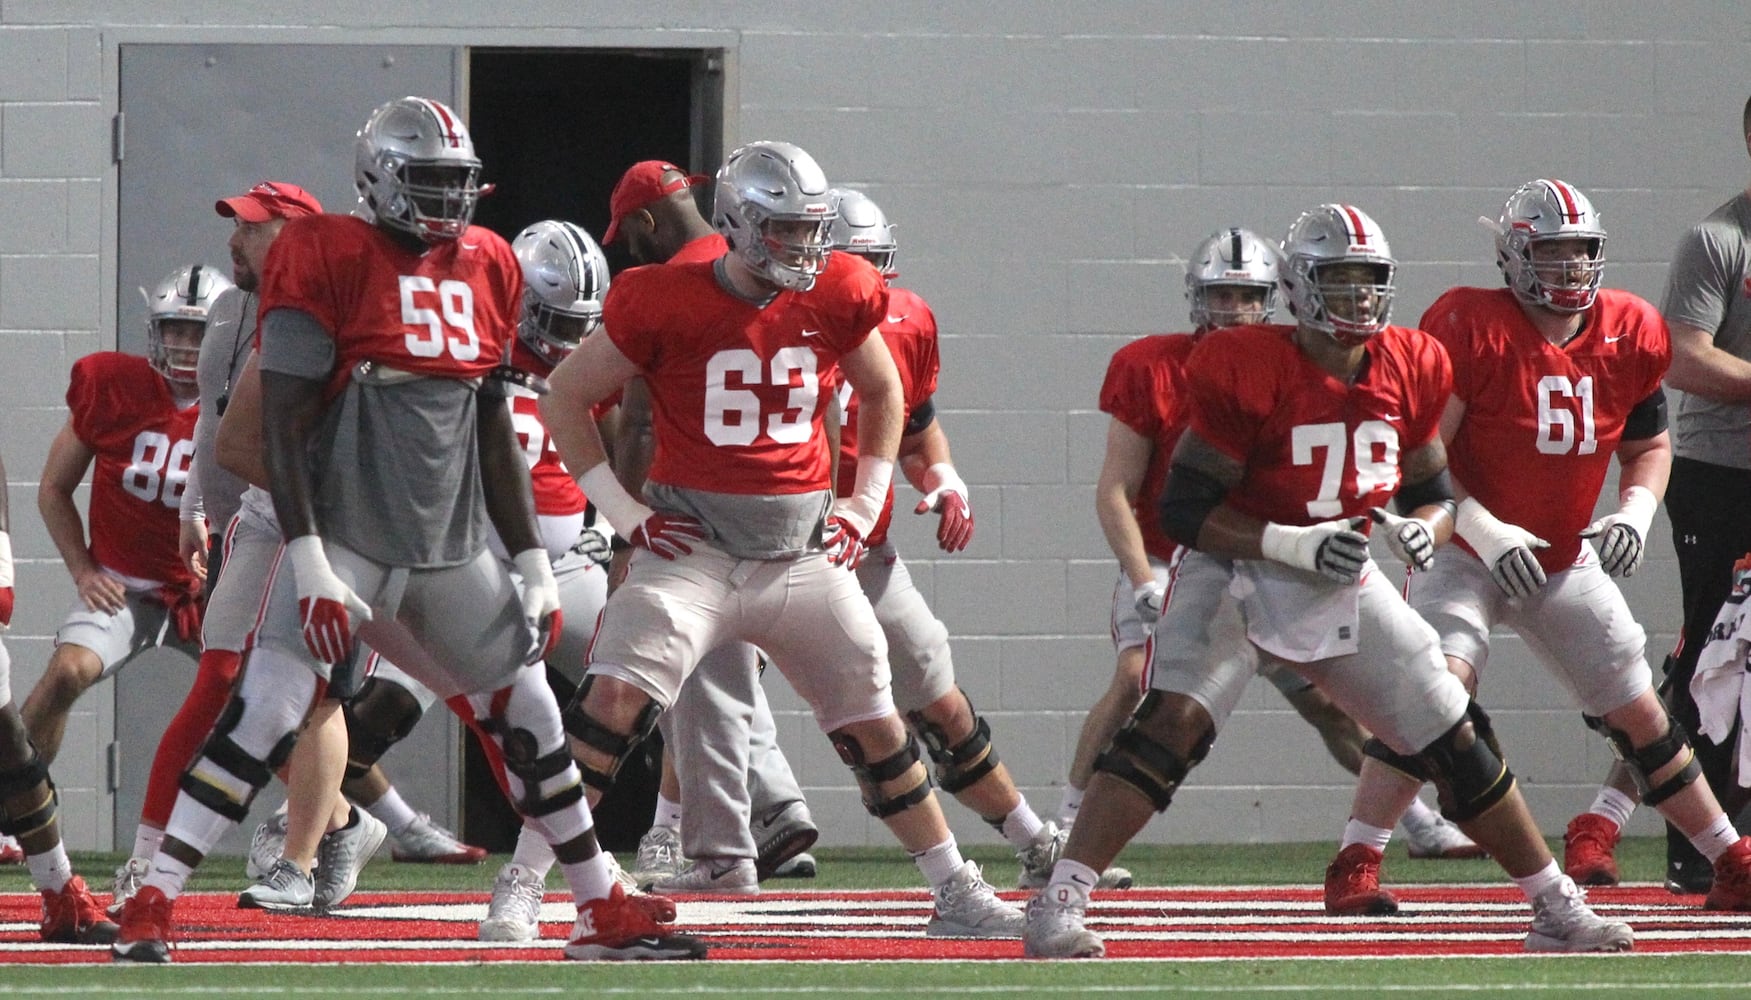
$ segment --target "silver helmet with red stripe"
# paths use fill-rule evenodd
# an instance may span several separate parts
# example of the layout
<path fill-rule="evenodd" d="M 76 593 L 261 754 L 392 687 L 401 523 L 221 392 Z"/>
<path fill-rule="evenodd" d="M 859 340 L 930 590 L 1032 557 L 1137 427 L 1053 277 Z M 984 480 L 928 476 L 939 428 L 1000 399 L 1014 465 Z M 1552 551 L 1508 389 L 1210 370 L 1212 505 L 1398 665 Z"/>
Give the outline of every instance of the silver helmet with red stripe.
<path fill-rule="evenodd" d="M 1216 231 L 1199 243 L 1187 264 L 1186 291 L 1191 322 L 1198 328 L 1229 326 L 1267 321 L 1275 309 L 1279 275 L 1279 255 L 1276 247 L 1249 230 L 1231 227 Z M 1244 305 L 1230 302 L 1211 305 L 1211 291 L 1233 289 L 1244 294 L 1232 297 L 1244 301 Z"/>
<path fill-rule="evenodd" d="M 1603 249 L 1606 236 L 1596 209 L 1582 192 L 1562 180 L 1540 179 L 1524 184 L 1507 199 L 1496 228 L 1496 250 L 1504 279 L 1521 302 L 1569 314 L 1590 308 L 1598 294 L 1605 260 Z"/>
<path fill-rule="evenodd" d="M 1302 213 L 1291 226 L 1283 241 L 1279 282 L 1290 311 L 1301 325 L 1327 334 L 1343 344 L 1355 346 L 1385 329 L 1390 318 L 1397 264 L 1379 225 L 1363 211 L 1351 205 L 1332 203 Z"/>
<path fill-rule="evenodd" d="M 355 184 L 361 200 L 378 224 L 406 232 L 430 244 L 459 238 L 471 222 L 480 194 L 479 177 L 481 166 L 468 131 L 459 116 L 444 103 L 424 98 L 406 97 L 378 106 L 355 136 Z"/>

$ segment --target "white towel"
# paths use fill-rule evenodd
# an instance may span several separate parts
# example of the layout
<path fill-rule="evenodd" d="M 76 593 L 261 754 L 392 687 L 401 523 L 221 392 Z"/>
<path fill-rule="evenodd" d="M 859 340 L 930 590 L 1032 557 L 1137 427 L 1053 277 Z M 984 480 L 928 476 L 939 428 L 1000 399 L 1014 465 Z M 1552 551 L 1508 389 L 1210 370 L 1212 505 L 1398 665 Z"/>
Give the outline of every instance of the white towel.
<path fill-rule="evenodd" d="M 1241 602 L 1249 639 L 1262 649 L 1292 663 L 1306 663 L 1357 652 L 1360 584 L 1345 585 L 1269 560 L 1235 560 L 1230 593 Z M 1370 559 L 1363 568 L 1363 576 L 1378 569 Z"/>
<path fill-rule="evenodd" d="M 1747 683 L 1751 648 L 1751 610 L 1746 600 L 1751 593 L 1751 553 L 1735 564 L 1732 590 L 1720 610 L 1701 651 L 1689 690 L 1698 708 L 1700 734 L 1718 744 L 1724 741 L 1738 718 L 1751 719 L 1751 683 Z M 1751 788 L 1751 726 L 1742 726 L 1737 744 L 1738 784 Z"/>

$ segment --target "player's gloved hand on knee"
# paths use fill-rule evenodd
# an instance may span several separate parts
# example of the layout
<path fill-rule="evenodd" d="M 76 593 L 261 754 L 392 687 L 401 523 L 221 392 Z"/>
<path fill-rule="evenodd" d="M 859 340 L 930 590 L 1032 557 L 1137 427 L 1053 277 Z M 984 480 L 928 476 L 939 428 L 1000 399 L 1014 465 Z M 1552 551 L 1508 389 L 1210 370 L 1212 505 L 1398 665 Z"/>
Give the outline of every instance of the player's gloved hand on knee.
<path fill-rule="evenodd" d="M 524 618 L 535 628 L 535 641 L 525 663 L 532 664 L 545 659 L 559 639 L 562 628 L 562 614 L 558 589 L 545 548 L 531 548 L 518 553 L 512 559 L 523 584 L 521 602 Z"/>
<path fill-rule="evenodd" d="M 1612 577 L 1628 577 L 1638 569 L 1643 559 L 1646 539 L 1658 502 L 1652 491 L 1640 486 L 1633 486 L 1621 491 L 1619 511 L 1595 521 L 1580 533 L 1581 538 L 1594 540 L 1603 569 Z"/>
<path fill-rule="evenodd" d="M 1435 540 L 1427 522 L 1419 518 L 1398 516 L 1381 507 L 1375 507 L 1370 509 L 1370 515 L 1374 522 L 1382 527 L 1385 540 L 1393 555 L 1409 568 L 1418 571 L 1428 571 L 1433 565 L 1435 549 Z"/>
<path fill-rule="evenodd" d="M 970 505 L 970 491 L 951 464 L 945 462 L 932 465 L 924 472 L 923 479 L 927 491 L 913 512 L 919 516 L 935 510 L 941 515 L 937 535 L 940 548 L 948 552 L 961 551 L 970 542 L 974 531 L 974 520 Z"/>
<path fill-rule="evenodd" d="M 340 663 L 349 656 L 353 643 L 352 617 L 362 622 L 371 620 L 372 613 L 369 607 L 356 593 L 334 574 L 318 536 L 313 534 L 301 536 L 286 543 L 286 553 L 292 563 L 298 596 L 303 637 L 309 650 L 317 659 L 330 664 Z"/>
<path fill-rule="evenodd" d="M 1368 537 L 1360 532 L 1368 518 L 1356 516 L 1304 526 L 1293 526 L 1267 522 L 1260 542 L 1262 554 L 1267 558 L 1320 575 L 1331 581 L 1347 585 L 1357 583 L 1368 556 Z"/>
<path fill-rule="evenodd" d="M 1133 591 L 1135 609 L 1143 623 L 1152 625 L 1158 621 L 1164 608 L 1166 592 L 1165 585 L 1160 581 L 1152 579 L 1143 584 L 1136 586 Z"/>
<path fill-rule="evenodd" d="M 1455 532 L 1470 545 L 1489 570 L 1497 586 L 1511 598 L 1523 598 L 1534 593 L 1546 583 L 1547 577 L 1532 550 L 1550 547 L 1548 542 L 1517 526 L 1498 519 L 1473 498 L 1467 497 L 1458 507 L 1455 525 Z"/>

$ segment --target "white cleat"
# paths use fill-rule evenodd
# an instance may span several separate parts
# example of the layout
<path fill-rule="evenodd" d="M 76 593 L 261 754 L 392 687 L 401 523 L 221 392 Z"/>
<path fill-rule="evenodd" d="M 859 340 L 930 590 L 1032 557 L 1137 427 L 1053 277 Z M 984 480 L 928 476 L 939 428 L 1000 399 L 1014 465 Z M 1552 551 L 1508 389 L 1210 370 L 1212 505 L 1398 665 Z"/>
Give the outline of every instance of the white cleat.
<path fill-rule="evenodd" d="M 1024 956 L 1031 958 L 1104 958 L 1104 941 L 1085 926 L 1086 904 L 1076 900 L 1069 890 L 1049 891 L 1039 893 L 1029 901 L 1026 911 L 1026 926 L 1023 934 Z"/>
<path fill-rule="evenodd" d="M 659 896 L 680 896 L 710 894 L 723 895 L 757 895 L 761 891 L 754 860 L 749 858 L 727 859 L 700 859 L 679 874 L 659 879 L 647 887 L 647 891 Z"/>
<path fill-rule="evenodd" d="M 933 891 L 934 911 L 925 931 L 927 937 L 969 938 L 1020 938 L 1025 919 L 1020 908 L 999 898 L 991 886 L 984 880 L 976 863 L 968 859 L 952 878 Z"/>
<path fill-rule="evenodd" d="M 282 857 L 288 826 L 288 814 L 282 811 L 272 815 L 257 827 L 252 836 L 246 859 L 246 876 L 253 881 L 262 879 L 272 870 L 276 862 Z"/>
<path fill-rule="evenodd" d="M 1565 874 L 1559 884 L 1532 900 L 1533 916 L 1531 931 L 1525 941 L 1525 950 L 1535 952 L 1625 952 L 1633 949 L 1633 932 L 1629 925 L 1600 917 L 1585 903 L 1585 893 Z"/>
<path fill-rule="evenodd" d="M 136 894 L 146 876 L 150 874 L 151 864 L 149 859 L 141 858 L 130 858 L 116 869 L 112 886 L 112 901 L 106 912 L 113 918 L 119 917 L 126 902 Z"/>
<path fill-rule="evenodd" d="M 648 885 L 659 879 L 675 876 L 686 870 L 690 863 L 683 857 L 681 843 L 678 831 L 662 826 L 653 826 L 640 839 L 634 864 L 631 872 L 634 883 L 640 885 Z"/>
<path fill-rule="evenodd" d="M 1022 889 L 1040 889 L 1049 884 L 1053 868 L 1061 856 L 1070 834 L 1069 827 L 1059 828 L 1048 820 L 1029 845 L 1017 851 L 1017 855 L 1022 867 L 1017 886 Z M 1132 874 L 1127 868 L 1109 867 L 1100 874 L 1095 889 L 1129 889 L 1133 884 Z"/>
<path fill-rule="evenodd" d="M 355 806 L 351 812 L 355 821 L 351 825 L 325 834 L 319 843 L 316 864 L 313 907 L 320 913 L 338 906 L 355 891 L 361 869 L 379 849 L 388 835 L 386 824 Z"/>
<path fill-rule="evenodd" d="M 477 939 L 484 941 L 513 942 L 535 940 L 539 935 L 539 921 L 545 888 L 544 880 L 526 867 L 512 863 L 504 865 L 496 875 L 487 916 L 477 927 Z"/>

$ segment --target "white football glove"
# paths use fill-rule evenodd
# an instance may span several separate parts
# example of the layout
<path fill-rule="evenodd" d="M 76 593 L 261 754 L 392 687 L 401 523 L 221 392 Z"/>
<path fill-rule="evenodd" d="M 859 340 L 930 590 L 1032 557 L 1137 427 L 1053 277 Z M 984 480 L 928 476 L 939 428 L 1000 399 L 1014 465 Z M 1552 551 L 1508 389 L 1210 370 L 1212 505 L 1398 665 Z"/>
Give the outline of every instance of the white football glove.
<path fill-rule="evenodd" d="M 1420 572 L 1427 571 L 1434 565 L 1435 542 L 1427 522 L 1419 518 L 1410 518 L 1398 516 L 1381 507 L 1373 507 L 1369 513 L 1374 522 L 1382 527 L 1385 540 L 1393 555 L 1409 568 Z"/>
<path fill-rule="evenodd" d="M 1143 624 L 1153 625 L 1158 621 L 1164 609 L 1166 588 L 1162 582 L 1152 579 L 1135 587 L 1133 592 L 1135 608 Z"/>
<path fill-rule="evenodd" d="M 562 615 L 558 589 L 545 548 L 531 548 L 515 554 L 512 561 L 522 580 L 521 606 L 524 617 L 535 630 L 535 639 L 525 663 L 532 664 L 544 659 L 558 640 L 562 627 Z"/>
<path fill-rule="evenodd" d="M 1620 507 L 1617 512 L 1595 521 L 1579 534 L 1583 539 L 1594 539 L 1603 568 L 1611 577 L 1629 577 L 1638 569 L 1644 559 L 1645 543 L 1658 503 L 1652 491 L 1640 486 L 1632 486 L 1620 493 Z"/>
<path fill-rule="evenodd" d="M 372 617 L 371 609 L 356 593 L 334 574 L 318 535 L 302 535 L 286 543 L 285 551 L 293 566 L 303 636 L 308 649 L 317 659 L 329 664 L 342 664 L 351 654 L 353 643 L 353 620 L 368 622 Z"/>
<path fill-rule="evenodd" d="M 1320 575 L 1333 582 L 1349 585 L 1357 582 L 1368 555 L 1368 538 L 1360 532 L 1367 519 L 1357 516 L 1322 522 L 1309 526 L 1291 526 L 1267 521 L 1260 543 L 1262 554 L 1267 558 Z"/>
<path fill-rule="evenodd" d="M 1489 570 L 1497 586 L 1510 598 L 1524 598 L 1534 593 L 1546 583 L 1547 579 L 1532 550 L 1550 547 L 1548 542 L 1517 526 L 1498 519 L 1473 498 L 1468 497 L 1458 507 L 1455 525 L 1455 532 L 1470 545 Z"/>

